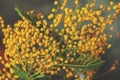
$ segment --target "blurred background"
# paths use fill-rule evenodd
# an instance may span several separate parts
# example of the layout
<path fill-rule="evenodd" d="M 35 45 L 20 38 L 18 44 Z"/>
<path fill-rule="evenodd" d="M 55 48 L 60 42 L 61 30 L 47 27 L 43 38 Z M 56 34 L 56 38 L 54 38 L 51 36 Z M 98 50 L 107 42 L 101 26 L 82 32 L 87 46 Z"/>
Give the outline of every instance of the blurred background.
<path fill-rule="evenodd" d="M 19 19 L 21 18 L 17 15 L 17 14 L 14 9 L 16 4 L 17 5 L 20 6 L 23 10 L 27 11 L 34 10 L 38 12 L 42 12 L 43 14 L 47 16 L 51 11 L 51 8 L 54 7 L 53 2 L 55 0 L 0 0 L 0 15 L 3 16 L 4 19 L 6 24 L 10 24 L 12 25 Z M 96 75 L 96 76 L 100 76 L 98 77 L 97 77 L 92 80 L 120 80 L 120 66 L 119 64 L 116 70 L 112 72 L 106 73 L 112 65 L 112 64 L 115 60 L 119 60 L 120 63 L 120 37 L 117 37 L 115 34 L 120 31 L 120 17 L 119 15 L 119 19 L 118 19 L 116 24 L 113 25 L 116 27 L 114 31 L 112 32 L 109 31 L 109 27 L 108 25 L 107 30 L 108 34 L 113 34 L 113 38 L 108 41 L 111 43 L 112 43 L 112 48 L 108 50 L 106 50 L 106 55 L 105 55 L 102 57 L 106 60 L 104 64 L 98 71 Z M 98 0 L 99 4 L 98 2 L 97 5 L 100 4 L 102 4 L 107 6 L 108 5 L 110 0 Z M 69 0 L 69 3 L 66 5 L 69 7 L 74 7 L 72 3 L 74 2 L 71 2 L 75 0 Z M 2 43 L 2 38 L 3 36 L 1 30 L 0 32 L 0 43 Z M 83 5 L 89 1 L 87 0 L 81 0 L 81 2 Z M 120 0 L 112 0 L 116 3 L 120 2 Z M 99 75 L 103 75 L 101 76 Z"/>

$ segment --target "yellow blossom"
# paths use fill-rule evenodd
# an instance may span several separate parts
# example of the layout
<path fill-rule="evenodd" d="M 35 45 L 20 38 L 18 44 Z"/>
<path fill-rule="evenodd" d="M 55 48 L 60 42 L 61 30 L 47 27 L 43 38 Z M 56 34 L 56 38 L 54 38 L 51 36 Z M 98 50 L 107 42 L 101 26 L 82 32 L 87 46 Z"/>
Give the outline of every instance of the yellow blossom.
<path fill-rule="evenodd" d="M 48 76 L 55 75 L 61 71 L 63 69 L 66 73 L 66 77 L 68 78 L 73 77 L 77 80 L 78 80 L 79 76 L 75 72 L 76 68 L 71 67 L 71 65 L 75 66 L 79 65 L 80 59 L 81 59 L 80 55 L 85 53 L 87 56 L 88 54 L 93 55 L 94 59 L 98 58 L 101 54 L 105 53 L 104 47 L 107 47 L 108 49 L 112 47 L 112 45 L 108 43 L 107 33 L 106 30 L 107 25 L 111 25 L 110 30 L 114 30 L 113 23 L 117 20 L 118 16 L 119 13 L 120 15 L 120 6 L 119 8 L 120 3 L 116 4 L 116 5 L 111 1 L 109 6 L 105 7 L 105 6 L 100 4 L 98 8 L 99 9 L 95 9 L 96 5 L 96 0 L 79 8 L 78 8 L 80 4 L 79 0 L 75 0 L 74 3 L 76 8 L 70 8 L 66 7 L 68 0 L 63 0 L 63 2 L 61 3 L 57 9 L 56 8 L 52 8 L 51 13 L 47 16 L 47 20 L 41 13 L 37 14 L 36 15 L 38 21 L 36 21 L 34 26 L 29 20 L 28 20 L 24 17 L 20 20 L 14 24 L 14 28 L 7 24 L 7 27 L 3 27 L 5 26 L 2 17 L 0 17 L 0 29 L 2 29 L 4 35 L 3 44 L 5 45 L 5 49 L 4 56 L 0 56 L 0 65 L 3 65 L 2 69 L 0 69 L 0 73 L 5 72 L 5 74 L 1 75 L 0 75 L 0 79 L 6 80 L 10 79 L 17 80 L 21 76 L 13 74 L 15 73 L 15 72 L 13 68 L 11 66 L 16 67 L 14 68 L 18 67 L 15 65 L 20 65 L 22 70 L 25 71 L 29 70 L 31 66 L 32 63 L 33 65 L 32 74 L 36 73 L 36 71 L 41 71 L 40 75 L 41 74 L 47 74 Z M 94 75 L 94 70 L 93 72 L 85 71 L 83 69 L 83 71 L 87 77 L 85 78 L 89 80 Z M 103 14 L 105 10 L 110 11 L 114 10 L 114 13 L 110 15 L 108 13 L 107 17 L 105 17 L 101 14 Z M 27 12 L 28 16 L 35 13 L 34 11 Z M 58 5 L 59 4 L 58 0 L 54 0 L 54 5 Z M 110 70 L 112 70 L 111 71 L 115 69 L 114 65 Z M 113 35 L 108 35 L 111 39 Z M 48 19 L 50 19 L 51 23 L 49 24 Z M 83 59 L 83 64 L 86 64 L 85 63 Z M 62 10 L 60 11 L 57 10 Z"/>

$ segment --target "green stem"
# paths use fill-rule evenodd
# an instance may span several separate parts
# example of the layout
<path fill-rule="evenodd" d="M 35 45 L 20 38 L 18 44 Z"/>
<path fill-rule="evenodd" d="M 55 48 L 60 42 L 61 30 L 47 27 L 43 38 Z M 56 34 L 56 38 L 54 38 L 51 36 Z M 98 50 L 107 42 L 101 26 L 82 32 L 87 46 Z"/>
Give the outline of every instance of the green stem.
<path fill-rule="evenodd" d="M 79 68 L 77 67 L 81 68 L 89 67 L 86 65 L 77 65 L 65 64 L 59 64 L 56 66 L 63 66 L 72 67 L 76 67 Z"/>

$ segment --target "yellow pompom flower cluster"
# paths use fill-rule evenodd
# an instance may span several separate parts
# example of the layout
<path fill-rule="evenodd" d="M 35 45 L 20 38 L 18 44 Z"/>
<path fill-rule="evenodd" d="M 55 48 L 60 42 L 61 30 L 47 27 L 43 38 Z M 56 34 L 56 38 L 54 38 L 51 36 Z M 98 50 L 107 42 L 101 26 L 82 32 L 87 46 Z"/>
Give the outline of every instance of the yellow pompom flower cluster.
<path fill-rule="evenodd" d="M 56 9 L 54 8 L 50 11 L 52 11 L 50 15 L 48 15 L 48 19 L 45 19 L 43 15 L 39 13 L 39 14 L 36 15 L 39 20 L 40 21 L 36 21 L 35 25 L 31 24 L 31 22 L 25 17 L 24 16 L 22 20 L 19 20 L 15 23 L 13 28 L 9 25 L 6 26 L 8 27 L 4 27 L 4 22 L 1 16 L 0 19 L 0 25 L 4 34 L 3 44 L 5 45 L 5 49 L 4 56 L 0 56 L 0 59 L 3 66 L 0 70 L 0 80 L 16 80 L 20 78 L 20 76 L 15 74 L 15 72 L 13 68 L 16 68 L 16 65 L 20 65 L 21 69 L 26 72 L 30 71 L 32 66 L 32 72 L 28 75 L 31 76 L 35 73 L 39 71 L 42 72 L 39 74 L 46 74 L 47 78 L 50 75 L 55 75 L 59 73 L 62 70 L 66 72 L 65 77 L 67 78 L 74 77 L 75 80 L 79 80 L 79 77 L 75 69 L 80 67 L 82 69 L 87 62 L 87 61 L 84 60 L 87 58 L 81 60 L 82 64 L 80 63 L 80 59 L 85 56 L 92 55 L 93 55 L 93 59 L 97 59 L 100 55 L 105 53 L 105 47 L 110 48 L 111 46 L 112 45 L 107 42 L 107 35 L 106 30 L 105 30 L 108 25 L 112 25 L 117 19 L 118 14 L 120 14 L 120 3 L 114 5 L 112 1 L 108 7 L 105 7 L 101 4 L 98 9 L 96 9 L 95 0 L 92 2 L 80 8 L 79 5 L 79 0 L 75 0 L 76 9 L 68 8 L 66 6 L 68 0 L 64 0 L 62 4 L 59 6 L 59 1 L 55 0 L 54 5 L 56 5 L 59 7 Z M 93 74 L 95 73 L 93 68 L 93 72 L 92 72 L 81 70 L 87 77 L 87 78 L 83 80 L 90 80 Z M 108 15 L 108 17 L 104 17 L 102 14 L 105 10 L 110 11 L 114 11 L 114 15 Z M 28 15 L 35 12 L 31 11 L 26 14 Z M 47 20 L 53 21 L 49 24 Z M 113 26 L 109 29 L 113 30 Z M 84 53 L 86 55 L 80 55 Z M 34 78 L 30 79 L 34 80 Z M 81 66 L 78 65 L 83 65 Z"/>
<path fill-rule="evenodd" d="M 3 28 L 4 26 L 4 21 L 2 17 L 0 15 L 0 28 Z"/>
<path fill-rule="evenodd" d="M 5 53 L 5 54 L 10 56 L 9 60 L 10 62 L 14 61 L 11 59 L 14 59 L 16 64 L 21 64 L 24 70 L 25 68 L 24 62 L 27 61 L 28 65 L 35 63 L 34 64 L 34 68 L 36 68 L 36 70 L 42 69 L 43 71 L 44 69 L 46 70 L 42 72 L 44 72 L 52 66 L 53 66 L 52 57 L 55 57 L 55 52 L 57 52 L 57 47 L 59 43 L 55 40 L 54 39 L 52 36 L 48 36 L 50 33 L 50 29 L 47 28 L 47 24 L 46 20 L 43 20 L 42 24 L 44 24 L 40 30 L 38 29 L 40 28 L 35 28 L 35 26 L 31 25 L 30 22 L 28 22 L 25 18 L 24 20 L 20 20 L 16 23 L 15 24 L 13 29 L 9 26 L 8 25 L 7 29 L 3 29 L 4 35 L 5 35 L 3 40 L 3 44 L 4 43 L 6 48 Z"/>

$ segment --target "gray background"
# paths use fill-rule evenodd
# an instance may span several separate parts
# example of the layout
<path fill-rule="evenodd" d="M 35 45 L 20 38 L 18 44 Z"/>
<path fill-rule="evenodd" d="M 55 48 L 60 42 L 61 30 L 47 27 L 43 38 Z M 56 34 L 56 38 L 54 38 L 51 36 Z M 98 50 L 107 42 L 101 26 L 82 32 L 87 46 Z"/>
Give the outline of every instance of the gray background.
<path fill-rule="evenodd" d="M 14 9 L 15 5 L 17 5 L 21 7 L 23 9 L 28 11 L 31 10 L 35 10 L 39 12 L 41 12 L 46 15 L 48 15 L 50 12 L 50 10 L 53 6 L 54 8 L 53 3 L 54 0 L 0 0 L 0 15 L 2 15 L 4 19 L 6 24 L 11 24 L 11 25 L 19 19 L 21 18 L 17 15 L 17 14 Z M 119 26 L 120 21 L 119 19 L 115 25 L 116 27 L 115 31 L 111 32 L 107 29 L 108 34 L 112 33 L 114 35 L 112 39 L 108 41 L 111 42 L 113 44 L 112 48 L 108 50 L 105 51 L 108 51 L 105 53 L 107 54 L 103 56 L 103 59 L 107 60 L 106 61 L 102 67 L 100 69 L 97 74 L 97 76 L 107 72 L 114 61 L 114 60 L 118 59 L 120 62 L 120 38 L 116 37 L 115 34 L 116 32 L 120 31 L 120 24 Z M 114 71 L 106 74 L 103 74 L 105 75 L 94 79 L 95 80 L 120 80 L 120 65 L 118 65 L 117 70 Z M 98 4 L 108 5 L 109 1 L 110 0 L 99 0 L 99 3 Z M 72 7 L 73 7 L 72 2 L 72 0 L 67 4 L 67 6 Z M 3 36 L 0 30 L 0 43 L 2 42 L 2 38 Z M 86 3 L 88 1 L 86 0 L 82 0 L 82 4 Z M 115 3 L 120 2 L 120 0 L 114 0 Z M 119 18 L 120 20 L 120 17 Z M 109 29 L 109 26 L 108 27 Z"/>

